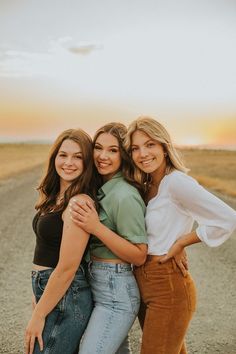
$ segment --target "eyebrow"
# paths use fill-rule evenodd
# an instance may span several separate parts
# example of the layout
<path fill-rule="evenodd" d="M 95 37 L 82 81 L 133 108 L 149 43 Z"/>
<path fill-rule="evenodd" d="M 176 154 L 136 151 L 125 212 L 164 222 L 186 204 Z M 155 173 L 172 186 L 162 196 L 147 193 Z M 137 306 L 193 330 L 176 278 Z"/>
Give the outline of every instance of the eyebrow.
<path fill-rule="evenodd" d="M 111 145 L 107 147 L 110 147 L 108 148 L 114 147 L 119 148 L 119 146 L 117 145 Z M 103 145 L 97 142 L 96 141 L 95 145 L 98 145 L 102 147 Z"/>
<path fill-rule="evenodd" d="M 149 141 L 154 141 L 154 139 L 148 139 L 148 140 L 143 143 L 145 144 L 151 142 Z M 131 144 L 131 146 L 137 146 L 137 144 Z"/>
<path fill-rule="evenodd" d="M 79 152 L 75 152 L 74 155 L 77 154 L 82 154 L 82 151 L 77 151 Z M 65 153 L 65 154 L 69 152 L 67 152 L 62 150 L 59 150 L 60 153 Z"/>

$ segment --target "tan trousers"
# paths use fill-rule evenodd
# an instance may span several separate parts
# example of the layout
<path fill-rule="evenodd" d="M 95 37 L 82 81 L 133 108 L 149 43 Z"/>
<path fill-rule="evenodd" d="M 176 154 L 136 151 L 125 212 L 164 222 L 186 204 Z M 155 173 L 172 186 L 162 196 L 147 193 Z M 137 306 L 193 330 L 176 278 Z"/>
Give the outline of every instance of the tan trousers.
<path fill-rule="evenodd" d="M 139 286 L 142 301 L 139 314 L 139 319 L 143 332 L 142 341 L 141 354 L 186 354 L 187 352 L 184 339 L 189 323 L 195 310 L 196 302 L 196 292 L 195 285 L 189 273 L 185 278 L 177 266 L 174 260 L 170 260 L 164 264 L 160 264 L 155 260 L 149 258 L 144 265 L 136 268 L 134 273 Z"/>

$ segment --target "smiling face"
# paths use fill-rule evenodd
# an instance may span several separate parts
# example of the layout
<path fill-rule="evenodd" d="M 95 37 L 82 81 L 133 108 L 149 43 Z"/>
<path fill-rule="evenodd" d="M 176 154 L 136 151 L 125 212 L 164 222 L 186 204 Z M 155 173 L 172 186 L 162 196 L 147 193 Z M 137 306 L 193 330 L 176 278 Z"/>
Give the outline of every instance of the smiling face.
<path fill-rule="evenodd" d="M 138 168 L 144 172 L 152 175 L 156 173 L 160 174 L 165 173 L 166 165 L 165 152 L 163 146 L 158 142 L 142 131 L 137 129 L 132 135 L 131 148 L 132 158 L 135 164 Z"/>
<path fill-rule="evenodd" d="M 74 141 L 70 139 L 65 139 L 62 143 L 56 156 L 55 161 L 55 167 L 58 174 L 60 178 L 60 184 L 64 186 L 68 186 L 79 176 L 80 176 L 83 171 L 83 161 L 82 152 L 79 144 Z"/>
<path fill-rule="evenodd" d="M 119 145 L 117 138 L 112 135 L 108 133 L 101 133 L 97 138 L 94 145 L 94 162 L 99 174 L 103 175 L 102 176 L 104 181 L 108 181 L 110 179 L 119 171 L 121 164 L 121 157 Z"/>

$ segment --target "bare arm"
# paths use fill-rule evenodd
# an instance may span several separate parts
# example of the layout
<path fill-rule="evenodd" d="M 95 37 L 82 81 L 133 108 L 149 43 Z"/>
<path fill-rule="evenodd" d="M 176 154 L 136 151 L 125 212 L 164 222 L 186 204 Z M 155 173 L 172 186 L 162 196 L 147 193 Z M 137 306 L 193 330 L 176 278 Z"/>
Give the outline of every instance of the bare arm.
<path fill-rule="evenodd" d="M 25 353 L 28 354 L 33 352 L 35 338 L 38 338 L 40 349 L 43 349 L 42 333 L 44 326 L 46 316 L 50 313 L 66 292 L 70 285 L 79 266 L 89 239 L 89 234 L 80 228 L 71 220 L 68 208 L 63 213 L 64 223 L 62 239 L 58 264 L 52 273 L 42 296 L 35 307 L 30 321 L 27 326 L 25 334 Z"/>
<path fill-rule="evenodd" d="M 193 244 L 201 242 L 195 231 L 191 232 L 191 233 L 184 235 L 177 240 L 172 246 L 169 250 L 167 254 L 161 259 L 160 263 L 163 263 L 170 259 L 170 258 L 178 256 L 181 252 L 183 252 L 185 247 Z"/>
<path fill-rule="evenodd" d="M 70 204 L 70 212 L 74 222 L 80 227 L 99 238 L 101 242 L 102 242 L 119 258 L 126 262 L 134 264 L 138 266 L 142 265 L 146 261 L 147 248 L 147 244 L 134 244 L 128 241 L 111 230 L 100 222 L 97 212 L 92 203 L 88 201 L 86 202 L 73 198 L 73 200 Z"/>

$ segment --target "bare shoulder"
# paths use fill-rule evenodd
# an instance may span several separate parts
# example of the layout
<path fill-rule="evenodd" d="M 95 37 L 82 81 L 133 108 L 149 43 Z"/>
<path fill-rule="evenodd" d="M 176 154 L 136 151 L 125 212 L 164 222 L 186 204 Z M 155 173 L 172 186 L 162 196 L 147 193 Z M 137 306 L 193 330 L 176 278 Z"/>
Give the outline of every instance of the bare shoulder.
<path fill-rule="evenodd" d="M 71 198 L 68 205 L 64 211 L 62 215 L 62 217 L 63 221 L 67 220 L 71 221 L 72 220 L 70 216 L 70 207 L 72 204 L 73 203 L 77 203 L 75 202 L 82 203 L 80 202 L 84 203 L 89 202 L 93 204 L 94 206 L 94 202 L 93 200 L 89 195 L 80 193 L 76 195 Z"/>
<path fill-rule="evenodd" d="M 89 202 L 94 203 L 93 199 L 88 195 L 86 194 L 78 194 L 74 196 L 71 199 L 72 203 L 73 201 L 77 202 L 81 202 L 81 201 L 85 202 Z"/>

